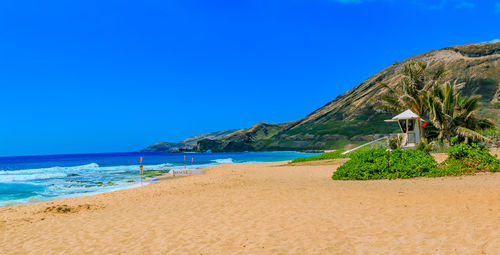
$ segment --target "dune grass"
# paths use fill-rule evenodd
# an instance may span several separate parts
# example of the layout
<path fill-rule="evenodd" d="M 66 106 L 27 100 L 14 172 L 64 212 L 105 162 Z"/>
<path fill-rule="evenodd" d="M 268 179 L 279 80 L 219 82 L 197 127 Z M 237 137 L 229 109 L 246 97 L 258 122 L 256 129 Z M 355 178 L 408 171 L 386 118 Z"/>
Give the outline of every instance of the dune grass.
<path fill-rule="evenodd" d="M 296 159 L 291 161 L 290 164 L 304 162 L 320 160 L 336 159 L 341 158 L 345 158 L 346 156 L 340 154 L 344 152 L 344 150 L 336 150 L 331 152 L 326 152 L 322 154 L 314 156 L 302 158 L 298 158 Z"/>

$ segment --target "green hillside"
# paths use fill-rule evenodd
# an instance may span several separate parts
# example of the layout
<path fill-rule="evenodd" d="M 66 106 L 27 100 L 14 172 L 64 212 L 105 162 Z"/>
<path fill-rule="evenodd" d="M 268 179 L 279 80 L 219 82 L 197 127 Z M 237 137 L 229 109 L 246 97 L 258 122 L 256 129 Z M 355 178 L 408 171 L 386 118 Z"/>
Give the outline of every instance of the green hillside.
<path fill-rule="evenodd" d="M 499 92 L 500 70 L 500 43 L 483 43 L 449 47 L 424 53 L 393 64 L 389 66 L 300 120 L 279 124 L 259 123 L 249 128 L 236 131 L 215 139 L 208 138 L 199 140 L 192 150 L 201 151 L 258 151 L 281 150 L 318 150 L 346 148 L 372 140 L 390 133 L 398 132 L 397 126 L 382 121 L 391 118 L 392 114 L 382 112 L 374 108 L 374 105 L 384 90 L 376 83 L 380 82 L 394 86 L 401 80 L 404 65 L 412 61 L 418 61 L 426 63 L 431 70 L 443 65 L 448 71 L 447 80 L 456 80 L 459 85 L 458 89 L 466 96 L 481 95 L 481 110 L 478 115 L 489 118 L 497 122 L 500 116 L 500 97 Z"/>

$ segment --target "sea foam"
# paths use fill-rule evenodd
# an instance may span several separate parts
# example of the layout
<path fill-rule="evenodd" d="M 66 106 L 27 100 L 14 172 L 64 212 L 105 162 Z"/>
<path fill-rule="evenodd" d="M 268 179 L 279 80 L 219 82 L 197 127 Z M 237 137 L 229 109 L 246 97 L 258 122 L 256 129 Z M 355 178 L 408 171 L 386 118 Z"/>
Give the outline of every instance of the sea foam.
<path fill-rule="evenodd" d="M 234 163 L 232 158 L 226 158 L 224 159 L 216 159 L 212 161 L 216 163 L 219 164 L 232 164 Z"/>
<path fill-rule="evenodd" d="M 68 167 L 59 167 L 59 166 L 47 168 L 30 169 L 16 170 L 4 170 L 0 171 L 0 182 L 19 182 L 35 180 L 41 180 L 59 178 L 63 178 L 68 176 L 68 174 L 75 173 L 80 173 L 83 171 L 91 171 L 99 169 L 99 165 L 95 163 L 90 163 L 90 164 Z"/>

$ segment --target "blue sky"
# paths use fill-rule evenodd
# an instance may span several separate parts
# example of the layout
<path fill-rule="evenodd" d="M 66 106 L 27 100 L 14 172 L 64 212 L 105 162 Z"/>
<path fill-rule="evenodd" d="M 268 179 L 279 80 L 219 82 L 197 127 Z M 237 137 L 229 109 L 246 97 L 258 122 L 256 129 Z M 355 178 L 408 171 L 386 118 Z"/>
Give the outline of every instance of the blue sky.
<path fill-rule="evenodd" d="M 0 155 L 30 155 L 37 154 L 135 151 L 157 141 L 176 141 L 188 136 L 211 131 L 248 127 L 258 122 L 279 123 L 299 119 L 396 61 L 427 51 L 453 45 L 490 41 L 500 37 L 500 1 L 445 0 L 441 1 L 352 0 L 224 1 L 179 0 L 165 1 L 76 1 L 54 0 L 42 1 L 5 0 L 0 3 L 0 110 L 2 114 L 0 129 Z"/>

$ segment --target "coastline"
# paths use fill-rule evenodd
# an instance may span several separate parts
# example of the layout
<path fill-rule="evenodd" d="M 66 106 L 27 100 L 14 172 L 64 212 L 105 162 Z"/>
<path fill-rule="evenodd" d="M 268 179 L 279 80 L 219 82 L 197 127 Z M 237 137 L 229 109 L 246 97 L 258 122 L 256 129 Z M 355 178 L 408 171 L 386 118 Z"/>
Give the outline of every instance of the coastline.
<path fill-rule="evenodd" d="M 9 157 L 0 157 L 0 207 L 47 201 L 71 197 L 83 196 L 140 186 L 139 164 L 140 157 L 144 158 L 144 178 L 153 177 L 166 170 L 183 169 L 186 161 L 189 168 L 197 169 L 219 164 L 251 162 L 270 162 L 293 159 L 315 154 L 307 154 L 296 152 L 203 153 L 190 154 L 178 153 L 146 153 L 130 152 L 128 153 L 110 153 L 33 156 Z"/>
<path fill-rule="evenodd" d="M 487 173 L 471 176 L 365 181 L 331 181 L 331 174 L 342 162 L 332 161 L 328 164 L 290 166 L 280 162 L 218 165 L 206 168 L 206 174 L 158 181 L 145 186 L 87 196 L 0 208 L 0 254 L 29 253 L 111 253 L 223 254 L 234 253 L 252 254 L 299 253 L 332 254 L 386 253 L 390 254 L 413 253 L 429 253 L 496 254 L 500 252 L 500 215 L 500 173 Z"/>

